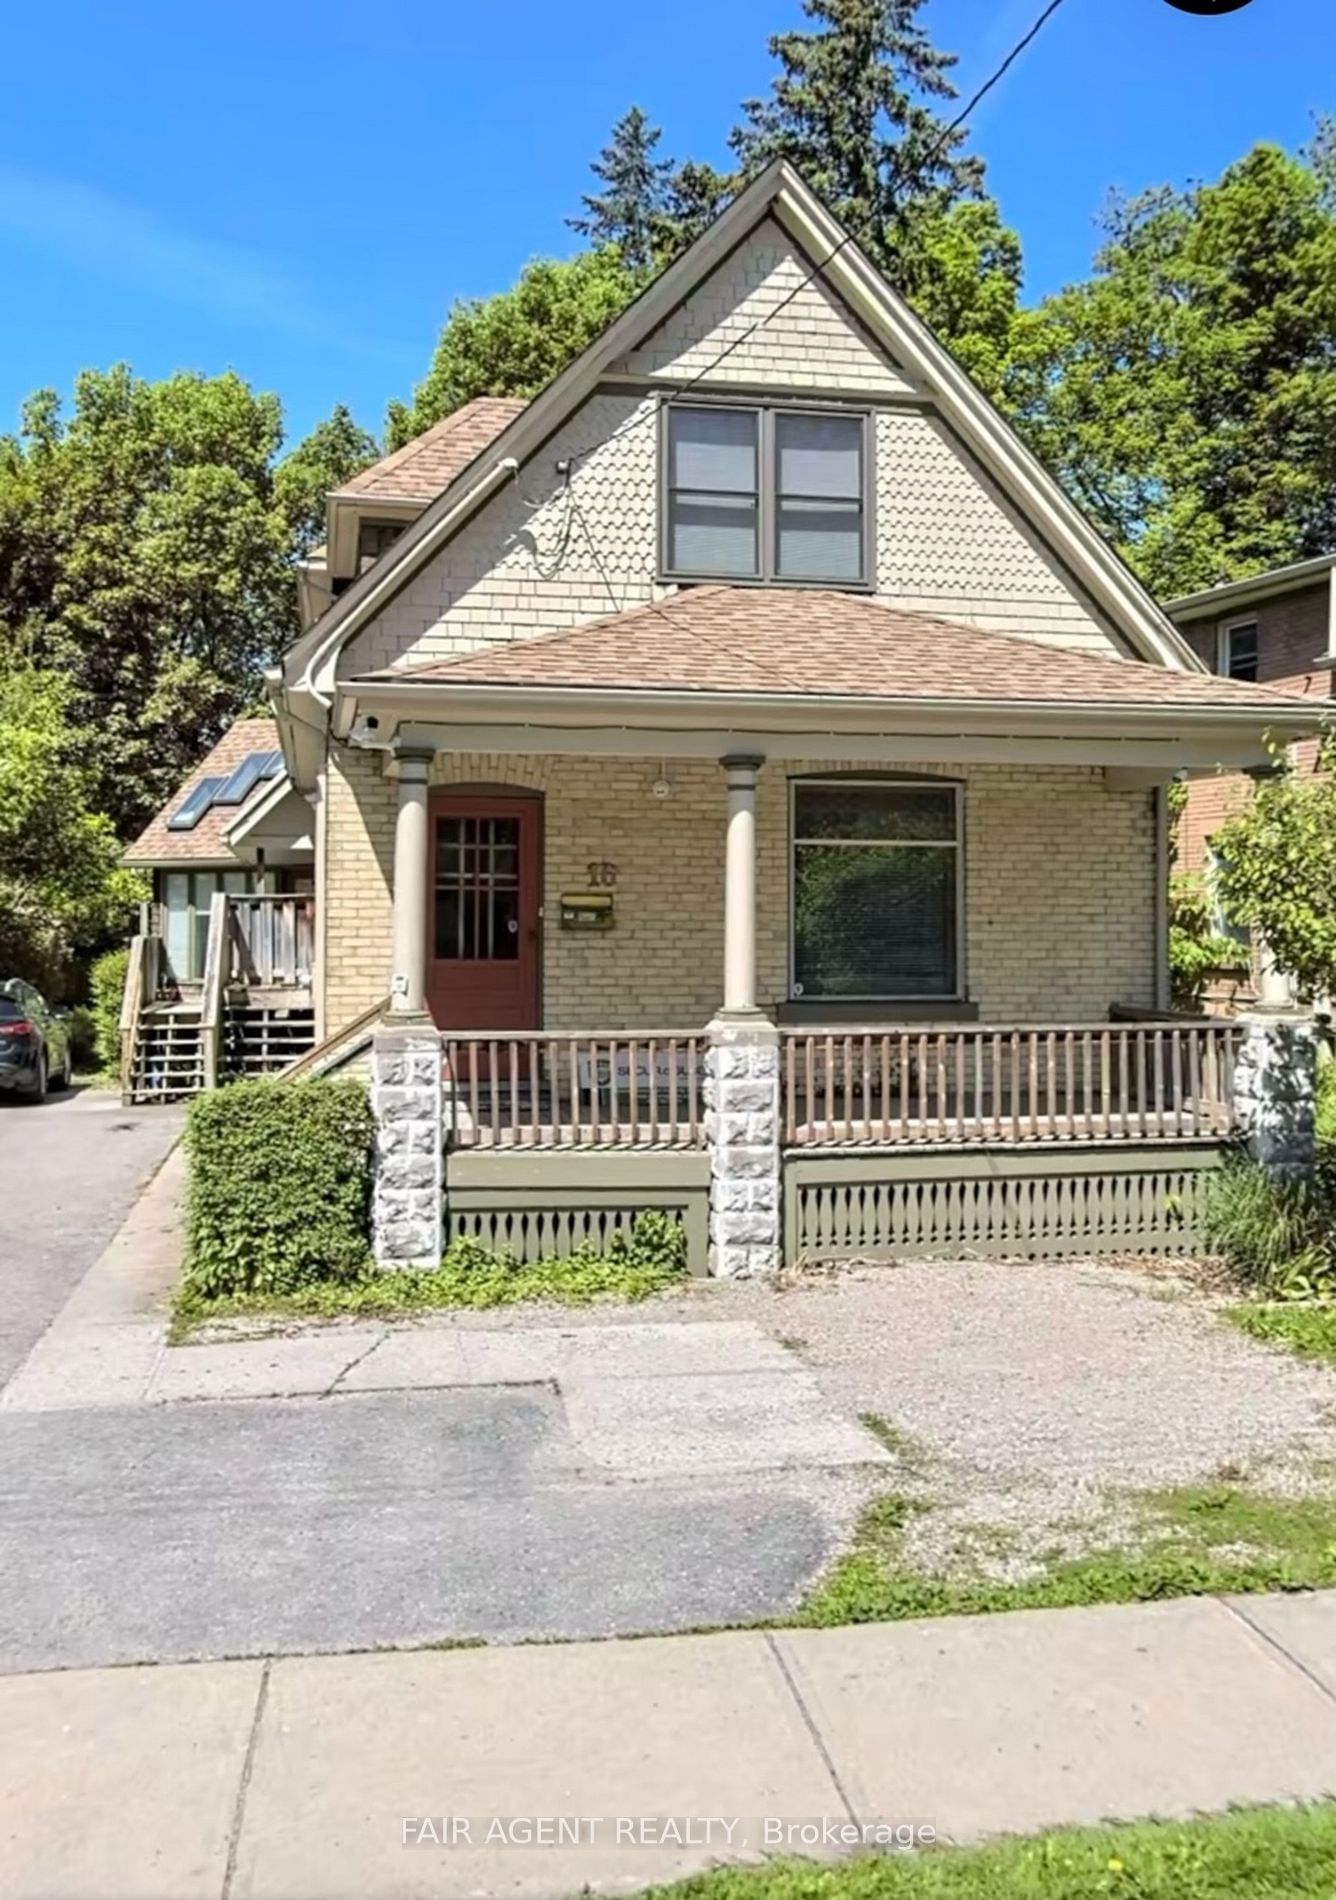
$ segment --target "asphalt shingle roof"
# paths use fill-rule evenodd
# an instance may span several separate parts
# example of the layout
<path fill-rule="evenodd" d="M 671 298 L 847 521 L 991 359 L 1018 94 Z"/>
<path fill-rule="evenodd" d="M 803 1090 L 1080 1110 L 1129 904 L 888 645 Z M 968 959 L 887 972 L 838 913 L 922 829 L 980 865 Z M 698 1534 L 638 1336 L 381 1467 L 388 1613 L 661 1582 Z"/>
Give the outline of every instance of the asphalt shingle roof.
<path fill-rule="evenodd" d="M 479 396 L 419 436 L 347 481 L 337 492 L 344 496 L 430 502 L 528 406 L 523 399 Z"/>
<path fill-rule="evenodd" d="M 192 864 L 234 860 L 234 855 L 224 841 L 223 834 L 249 806 L 272 790 L 273 780 L 261 781 L 240 805 L 211 806 L 190 831 L 169 831 L 167 822 L 203 778 L 227 776 L 250 753 L 278 750 L 279 742 L 276 722 L 268 717 L 235 721 L 124 854 L 124 861 L 133 865 Z"/>
<path fill-rule="evenodd" d="M 902 610 L 850 593 L 790 588 L 704 586 L 682 590 L 664 601 L 523 641 L 495 644 L 463 656 L 375 676 L 469 684 L 900 698 L 1181 705 L 1222 709 L 1297 703 L 1292 692 L 1089 654 Z"/>

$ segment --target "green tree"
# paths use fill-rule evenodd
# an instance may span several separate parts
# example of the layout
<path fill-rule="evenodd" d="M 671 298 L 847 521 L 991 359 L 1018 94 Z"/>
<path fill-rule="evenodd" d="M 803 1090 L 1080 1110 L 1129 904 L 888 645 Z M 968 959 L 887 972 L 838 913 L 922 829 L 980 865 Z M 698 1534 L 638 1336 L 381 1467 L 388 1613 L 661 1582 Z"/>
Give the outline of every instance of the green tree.
<path fill-rule="evenodd" d="M 347 407 L 340 404 L 278 463 L 274 477 L 274 498 L 288 536 L 290 551 L 300 559 L 324 539 L 326 524 L 326 497 L 376 460 L 380 453 L 376 439 L 358 426 Z"/>
<path fill-rule="evenodd" d="M 685 160 L 675 164 L 665 181 L 655 244 L 656 258 L 665 263 L 696 239 L 723 210 L 738 187 L 736 175 L 720 172 L 707 163 Z"/>
<path fill-rule="evenodd" d="M 1156 591 L 1169 596 L 1329 550 L 1336 542 L 1336 221 L 1319 152 L 1299 158 L 1260 144 L 1213 182 L 1179 191 L 1163 187 L 1111 205 L 1093 280 L 1065 290 L 1015 322 L 1003 399 L 1041 457 Z"/>
<path fill-rule="evenodd" d="M 995 201 L 987 198 L 962 201 L 925 215 L 920 224 L 911 300 L 913 307 L 990 398 L 997 401 L 1004 393 L 1019 305 L 1022 276 L 1021 244 L 1017 234 L 1003 224 Z"/>
<path fill-rule="evenodd" d="M 425 379 L 417 387 L 411 405 L 392 403 L 387 419 L 387 436 L 390 448 L 402 445 L 478 395 L 530 397 L 547 384 L 624 308 L 644 282 L 644 273 L 631 267 L 613 246 L 561 260 L 539 259 L 526 266 L 514 288 L 488 298 L 457 302 L 446 320 Z"/>
<path fill-rule="evenodd" d="M 184 373 L 155 384 L 136 379 L 124 365 L 79 376 L 68 417 L 53 391 L 41 391 L 25 407 L 21 434 L 0 449 L 0 625 L 9 628 L 17 652 L 68 682 L 67 720 L 93 809 L 108 815 L 122 839 L 129 839 L 257 688 L 259 673 L 290 637 L 292 591 L 288 525 L 274 499 L 273 460 L 282 434 L 278 398 L 255 393 L 233 373 L 213 378 Z"/>
<path fill-rule="evenodd" d="M 76 951 L 94 944 L 120 925 L 130 905 L 144 893 L 142 877 L 119 866 L 119 844 L 110 819 L 89 809 L 89 776 L 66 718 L 69 690 L 64 682 L 11 654 L 0 656 L 0 974 L 22 976 L 59 995 Z"/>
<path fill-rule="evenodd" d="M 1214 837 L 1219 892 L 1228 918 L 1261 934 L 1280 970 L 1291 976 L 1300 995 L 1307 1000 L 1336 994 L 1336 773 L 1336 750 L 1330 737 L 1324 742 L 1318 776 L 1302 776 L 1288 759 L 1279 760 L 1275 774 L 1257 781 L 1248 804 L 1224 824 Z"/>
<path fill-rule="evenodd" d="M 623 259 L 634 270 L 644 270 L 653 262 L 665 207 L 666 183 L 673 169 L 671 161 L 654 157 L 661 137 L 660 129 L 651 125 L 641 107 L 633 105 L 613 128 L 609 143 L 591 167 L 603 191 L 581 197 L 586 215 L 566 220 L 571 229 L 590 239 L 595 248 L 617 245 Z"/>
<path fill-rule="evenodd" d="M 960 198 L 980 195 L 983 181 L 982 161 L 962 154 L 965 131 L 951 130 L 933 107 L 957 96 L 949 75 L 957 59 L 932 45 L 917 18 L 923 0 L 803 0 L 803 11 L 815 28 L 772 37 L 769 50 L 780 66 L 767 99 L 744 102 L 745 120 L 729 140 L 744 173 L 750 177 L 779 156 L 793 163 L 892 282 L 911 295 L 916 288 L 920 228 L 925 218 L 938 217 Z"/>

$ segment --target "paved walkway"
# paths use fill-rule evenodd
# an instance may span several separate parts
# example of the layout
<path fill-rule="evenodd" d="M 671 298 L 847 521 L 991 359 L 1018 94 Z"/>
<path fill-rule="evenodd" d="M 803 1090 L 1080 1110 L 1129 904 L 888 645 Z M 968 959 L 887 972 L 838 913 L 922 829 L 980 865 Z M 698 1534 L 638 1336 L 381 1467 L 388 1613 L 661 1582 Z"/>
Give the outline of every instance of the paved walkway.
<path fill-rule="evenodd" d="M 923 1829 L 957 1840 L 1066 1822 L 1218 1810 L 1232 1803 L 1319 1797 L 1336 1789 L 1336 1596 L 1206 1600 L 809 1632 L 739 1633 L 598 1644 L 361 1655 L 13 1676 L 0 1681 L 0 1889 L 9 1899 L 332 1900 L 570 1895 L 585 1885 L 615 1893 L 782 1846 L 833 1855 L 876 1826 Z M 533 1844 L 539 1819 L 562 1843 Z M 488 1841 L 502 1822 L 510 1842 Z"/>

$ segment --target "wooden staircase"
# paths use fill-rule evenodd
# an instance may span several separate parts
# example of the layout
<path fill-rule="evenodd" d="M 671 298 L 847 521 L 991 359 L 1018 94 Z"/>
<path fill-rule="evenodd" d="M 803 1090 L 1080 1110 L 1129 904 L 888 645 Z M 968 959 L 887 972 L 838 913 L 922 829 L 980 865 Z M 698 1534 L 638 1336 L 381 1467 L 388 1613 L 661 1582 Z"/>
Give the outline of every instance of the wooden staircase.
<path fill-rule="evenodd" d="M 150 931 L 133 939 L 120 1025 L 122 1096 L 127 1103 L 174 1102 L 235 1079 L 280 1073 L 314 1048 L 315 1022 L 311 984 L 312 908 L 309 897 L 230 897 L 220 892 L 213 898 L 203 979 L 194 990 L 172 982 L 161 938 Z"/>

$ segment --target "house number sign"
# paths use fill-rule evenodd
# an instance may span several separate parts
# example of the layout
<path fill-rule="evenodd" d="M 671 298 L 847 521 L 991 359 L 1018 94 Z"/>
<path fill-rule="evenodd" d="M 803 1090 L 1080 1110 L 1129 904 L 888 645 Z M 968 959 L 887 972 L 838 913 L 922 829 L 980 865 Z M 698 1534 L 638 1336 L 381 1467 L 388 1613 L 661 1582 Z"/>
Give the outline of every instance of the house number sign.
<path fill-rule="evenodd" d="M 616 886 L 618 877 L 618 866 L 609 860 L 588 861 L 587 868 L 587 876 L 590 887 L 596 889 L 610 889 Z"/>

